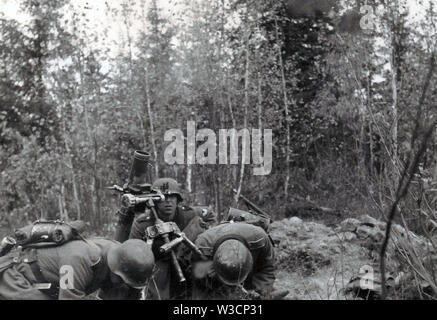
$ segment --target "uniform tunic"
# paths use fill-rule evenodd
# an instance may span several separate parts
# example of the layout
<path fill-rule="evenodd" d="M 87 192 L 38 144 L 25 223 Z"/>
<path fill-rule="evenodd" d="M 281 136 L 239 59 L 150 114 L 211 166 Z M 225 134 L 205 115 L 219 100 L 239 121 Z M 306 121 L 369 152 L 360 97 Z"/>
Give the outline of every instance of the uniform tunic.
<path fill-rule="evenodd" d="M 43 277 L 46 282 L 52 283 L 52 286 L 59 285 L 61 276 L 66 276 L 67 269 L 72 270 L 70 279 L 72 279 L 72 285 L 61 286 L 57 297 L 49 296 L 45 290 L 39 290 L 33 285 L 40 282 L 37 275 L 35 275 L 29 263 L 23 262 L 18 263 L 3 271 L 0 275 L 0 298 L 5 299 L 29 299 L 33 300 L 60 299 L 81 299 L 89 294 L 101 289 L 101 295 L 107 299 L 123 297 L 127 289 L 127 286 L 113 287 L 110 281 L 110 271 L 106 262 L 106 254 L 110 247 L 117 244 L 118 242 L 101 238 L 94 238 L 86 241 L 78 240 L 71 241 L 60 246 L 54 247 L 40 248 L 36 249 L 36 262 Z M 63 273 L 60 275 L 61 267 L 64 267 Z M 25 249 L 28 253 L 30 249 Z"/>
<path fill-rule="evenodd" d="M 159 252 L 159 247 L 164 244 L 164 240 L 159 238 L 153 241 L 152 249 L 155 257 L 157 271 L 149 285 L 145 294 L 145 298 L 153 300 L 158 299 L 183 299 L 191 296 L 189 278 L 187 275 L 189 273 L 190 257 L 190 253 L 184 244 L 178 245 L 177 256 L 183 270 L 188 283 L 179 283 L 178 279 L 168 255 L 164 255 Z M 173 221 L 185 235 L 193 242 L 200 233 L 204 232 L 209 226 L 214 225 L 216 221 L 215 214 L 211 212 L 203 211 L 187 206 L 178 206 Z M 144 239 L 145 235 L 145 231 L 147 227 L 154 225 L 154 219 L 148 214 L 142 214 L 134 220 L 129 237 L 131 239 Z"/>
<path fill-rule="evenodd" d="M 250 290 L 254 290 L 262 294 L 266 294 L 272 291 L 275 278 L 274 271 L 275 271 L 274 262 L 274 249 L 267 234 L 262 228 L 246 223 L 223 223 L 207 230 L 196 238 L 195 243 L 206 257 L 212 260 L 214 247 L 216 243 L 226 237 L 233 236 L 244 239 L 249 247 L 253 260 L 253 269 L 244 283 L 244 288 Z M 213 298 L 224 299 L 231 288 L 219 282 L 217 278 L 207 278 L 195 282 L 194 299 L 200 299 Z M 193 262 L 200 261 L 200 257 L 193 257 Z"/>

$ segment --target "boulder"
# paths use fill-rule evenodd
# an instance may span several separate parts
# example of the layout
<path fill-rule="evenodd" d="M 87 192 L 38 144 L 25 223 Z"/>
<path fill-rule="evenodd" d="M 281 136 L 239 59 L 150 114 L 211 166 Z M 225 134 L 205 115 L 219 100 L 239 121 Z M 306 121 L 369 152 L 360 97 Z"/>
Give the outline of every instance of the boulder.
<path fill-rule="evenodd" d="M 339 254 L 341 254 L 342 250 L 338 245 L 336 246 L 331 246 L 328 251 L 329 251 L 329 253 L 334 255 Z"/>
<path fill-rule="evenodd" d="M 278 232 L 274 232 L 276 233 L 270 233 L 270 235 L 275 243 L 280 244 L 278 243 L 285 244 L 287 243 L 289 239 L 289 235 L 283 232 L 284 233 Z"/>
<path fill-rule="evenodd" d="M 344 241 L 352 241 L 356 239 L 357 239 L 357 235 L 355 233 L 351 232 L 345 232 L 340 234 L 340 238 Z"/>
<path fill-rule="evenodd" d="M 303 220 L 297 217 L 290 217 L 292 218 L 288 219 L 288 224 L 294 226 L 301 226 L 303 224 Z"/>
<path fill-rule="evenodd" d="M 361 224 L 360 220 L 352 218 L 348 218 L 340 223 L 340 231 L 347 232 L 355 232 L 360 225 Z"/>
<path fill-rule="evenodd" d="M 366 225 L 362 225 L 357 228 L 357 229 L 356 233 L 359 239 L 366 239 L 370 238 L 374 241 L 376 242 L 380 242 L 384 237 L 384 235 L 382 231 L 375 227 L 371 227 Z"/>
<path fill-rule="evenodd" d="M 284 232 L 286 233 L 286 235 L 288 236 L 286 237 L 291 237 L 295 238 L 298 237 L 298 233 L 296 231 L 292 230 L 288 230 Z"/>
<path fill-rule="evenodd" d="M 395 225 L 392 225 L 392 231 L 398 236 L 403 237 L 401 238 L 406 238 L 407 236 L 407 231 L 401 226 L 397 224 L 393 224 Z"/>
<path fill-rule="evenodd" d="M 371 227 L 376 227 L 380 229 L 381 230 L 385 230 L 385 225 L 387 224 L 383 222 L 368 215 L 364 215 L 360 217 L 361 224 Z"/>

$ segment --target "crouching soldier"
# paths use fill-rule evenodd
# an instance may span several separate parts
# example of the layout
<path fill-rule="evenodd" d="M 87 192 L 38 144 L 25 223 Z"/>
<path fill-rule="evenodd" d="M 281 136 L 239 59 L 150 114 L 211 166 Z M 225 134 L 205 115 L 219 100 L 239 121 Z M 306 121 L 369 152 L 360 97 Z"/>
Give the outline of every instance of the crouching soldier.
<path fill-rule="evenodd" d="M 193 255 L 193 299 L 204 299 L 259 298 L 269 298 L 273 290 L 273 284 L 275 279 L 274 270 L 274 249 L 267 234 L 262 228 L 242 222 L 224 223 L 208 229 L 197 237 L 195 243 L 203 253 L 204 257 Z"/>
<path fill-rule="evenodd" d="M 59 246 L 26 248 L 16 247 L 0 258 L 0 299 L 16 300 L 14 299 L 37 300 L 75 299 L 81 299 L 94 292 L 98 292 L 97 298 L 104 299 L 126 299 L 130 288 L 142 288 L 146 286 L 154 267 L 154 257 L 150 246 L 140 240 L 130 240 L 123 243 L 102 238 L 84 239 L 85 240 L 72 240 Z"/>

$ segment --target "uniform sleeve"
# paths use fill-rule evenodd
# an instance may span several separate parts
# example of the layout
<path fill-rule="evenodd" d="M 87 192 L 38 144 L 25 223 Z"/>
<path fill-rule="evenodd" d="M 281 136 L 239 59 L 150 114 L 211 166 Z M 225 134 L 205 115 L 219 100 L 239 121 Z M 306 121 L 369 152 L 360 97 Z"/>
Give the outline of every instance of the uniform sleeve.
<path fill-rule="evenodd" d="M 252 278 L 252 284 L 254 287 L 254 289 L 263 295 L 270 293 L 273 289 L 273 284 L 275 280 L 275 274 L 274 259 L 275 261 L 274 249 L 268 237 L 266 235 L 266 245 L 260 249 L 259 255 L 254 267 L 255 267 Z"/>
<path fill-rule="evenodd" d="M 203 225 L 200 216 L 194 216 L 187 225 L 182 231 L 190 241 L 195 242 L 198 236 L 206 230 L 204 225 Z M 182 244 L 178 246 L 176 254 L 183 270 L 188 273 L 192 272 L 191 271 L 192 264 L 191 262 L 195 255 L 195 254 L 188 245 Z"/>
<path fill-rule="evenodd" d="M 217 214 L 212 210 L 213 209 L 209 207 L 201 210 L 200 211 L 198 214 L 201 218 L 203 223 L 205 223 L 207 228 L 211 227 L 217 224 Z"/>
<path fill-rule="evenodd" d="M 125 210 L 120 209 L 117 213 L 118 219 L 115 230 L 115 234 L 114 239 L 120 242 L 122 242 L 126 241 L 129 237 L 129 236 L 134 218 L 134 214 L 129 212 Z"/>
<path fill-rule="evenodd" d="M 147 220 L 147 215 L 143 214 L 139 216 L 134 220 L 130 233 L 129 238 L 130 239 L 143 239 L 145 235 L 145 230 L 148 225 Z"/>
<path fill-rule="evenodd" d="M 203 300 L 207 299 L 209 294 L 210 288 L 208 285 L 212 280 L 209 273 L 206 269 L 207 267 L 204 260 L 197 254 L 193 253 L 191 258 L 192 270 L 191 274 L 193 287 L 192 290 L 192 300 Z M 206 247 L 206 243 L 204 237 L 198 237 L 195 242 L 196 246 L 200 248 Z"/>
<path fill-rule="evenodd" d="M 186 227 L 181 231 L 184 232 L 188 239 L 189 239 L 194 242 L 200 234 L 204 232 L 207 228 L 200 217 L 198 216 L 194 216 L 190 221 Z"/>

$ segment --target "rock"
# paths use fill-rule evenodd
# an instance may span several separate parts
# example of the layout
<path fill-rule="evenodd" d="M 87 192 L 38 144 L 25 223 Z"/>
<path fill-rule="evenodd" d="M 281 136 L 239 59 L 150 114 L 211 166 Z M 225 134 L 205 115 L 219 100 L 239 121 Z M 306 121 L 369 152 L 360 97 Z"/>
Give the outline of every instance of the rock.
<path fill-rule="evenodd" d="M 355 233 L 351 232 L 345 232 L 340 234 L 340 238 L 344 241 L 352 241 L 356 239 L 357 239 L 357 235 Z"/>
<path fill-rule="evenodd" d="M 361 223 L 360 220 L 352 218 L 348 218 L 340 223 L 340 231 L 347 232 L 355 232 L 358 227 L 359 227 Z"/>
<path fill-rule="evenodd" d="M 290 217 L 292 218 L 288 219 L 288 224 L 295 226 L 301 226 L 303 224 L 303 220 L 297 217 Z"/>
<path fill-rule="evenodd" d="M 329 248 L 329 252 L 332 254 L 340 254 L 342 251 L 340 247 L 338 246 L 332 246 Z"/>
<path fill-rule="evenodd" d="M 299 236 L 298 234 L 298 240 L 304 240 L 302 241 L 306 240 L 309 240 L 313 238 L 309 235 L 300 234 Z"/>
<path fill-rule="evenodd" d="M 284 224 L 283 221 L 274 221 L 270 226 L 270 231 L 274 231 L 279 229 L 279 230 L 284 228 Z"/>
<path fill-rule="evenodd" d="M 385 223 L 372 217 L 368 215 L 364 215 L 360 217 L 361 224 L 363 224 L 370 227 L 377 227 L 381 230 L 385 230 Z"/>
<path fill-rule="evenodd" d="M 370 236 L 368 235 L 373 232 L 373 228 L 372 228 L 368 226 L 362 225 L 363 226 L 359 226 L 356 231 L 357 237 L 360 239 L 366 239 Z"/>
<path fill-rule="evenodd" d="M 335 233 L 328 235 L 330 240 L 333 241 L 335 242 L 333 243 L 341 243 L 345 241 L 351 241 L 357 239 L 357 235 L 353 232 L 338 232 L 340 233 Z"/>
<path fill-rule="evenodd" d="M 328 246 L 324 241 L 320 241 L 322 242 L 319 242 L 319 248 L 323 250 L 327 249 L 328 247 Z"/>
<path fill-rule="evenodd" d="M 333 229 L 333 230 L 335 234 L 338 233 L 340 233 L 342 230 L 341 226 L 338 226 Z"/>
<path fill-rule="evenodd" d="M 372 240 L 376 242 L 380 242 L 384 237 L 384 235 L 381 230 L 377 228 L 373 228 L 366 225 L 361 225 L 361 226 L 357 228 L 356 235 L 357 233 L 358 238 L 363 239 L 371 238 Z"/>
<path fill-rule="evenodd" d="M 360 286 L 360 278 L 352 279 L 348 287 L 354 297 L 377 298 L 381 288 L 379 277 L 379 259 L 381 245 L 385 234 L 385 223 L 369 216 L 364 216 L 358 219 L 350 218 L 338 224 L 334 228 L 320 223 L 305 221 L 297 217 L 288 218 L 272 223 L 272 230 L 270 234 L 277 244 L 275 249 L 278 272 L 276 282 L 278 289 L 289 290 L 288 298 L 294 297 L 304 299 L 315 296 L 329 299 L 348 298 L 352 297 L 344 295 L 341 291 L 347 282 L 363 265 L 373 265 L 374 271 L 374 288 L 362 290 Z M 405 256 L 416 252 L 419 257 L 428 257 L 426 261 L 437 263 L 437 252 L 434 257 L 428 249 L 427 239 L 406 230 L 400 225 L 393 224 L 393 229 L 386 253 L 386 269 L 396 271 L 403 270 L 405 264 Z M 386 283 L 389 289 L 392 279 L 387 276 Z M 334 286 L 330 278 L 334 275 L 336 285 Z M 310 285 L 314 282 L 318 283 L 318 287 Z M 334 292 L 333 286 L 339 289 Z M 412 283 L 413 279 L 404 283 Z"/>
<path fill-rule="evenodd" d="M 379 243 L 382 242 L 385 236 L 385 235 L 382 231 L 378 230 L 375 230 L 375 234 L 374 232 L 371 236 L 375 242 Z"/>
<path fill-rule="evenodd" d="M 421 256 L 427 256 L 436 250 L 433 247 L 432 243 L 425 238 L 418 235 L 412 232 L 407 230 L 398 224 L 394 224 L 392 227 L 392 236 L 394 240 L 398 245 L 397 247 L 401 250 L 405 250 L 408 252 L 414 248 L 417 254 Z"/>
<path fill-rule="evenodd" d="M 270 233 L 271 236 L 274 241 L 274 242 L 285 243 L 288 241 L 290 236 L 285 232 L 279 230 L 275 230 L 275 231 Z"/>
<path fill-rule="evenodd" d="M 407 233 L 405 229 L 401 226 L 397 224 L 394 224 L 392 227 L 392 231 L 394 231 L 395 232 L 397 236 L 403 237 L 407 237 Z"/>
<path fill-rule="evenodd" d="M 296 231 L 292 230 L 288 230 L 287 229 L 286 234 L 288 237 L 292 237 L 294 238 L 298 236 L 298 233 Z"/>
<path fill-rule="evenodd" d="M 326 234 L 332 231 L 332 229 L 322 224 L 314 222 L 309 222 L 305 224 L 305 225 L 309 227 L 310 230 L 318 234 Z"/>

